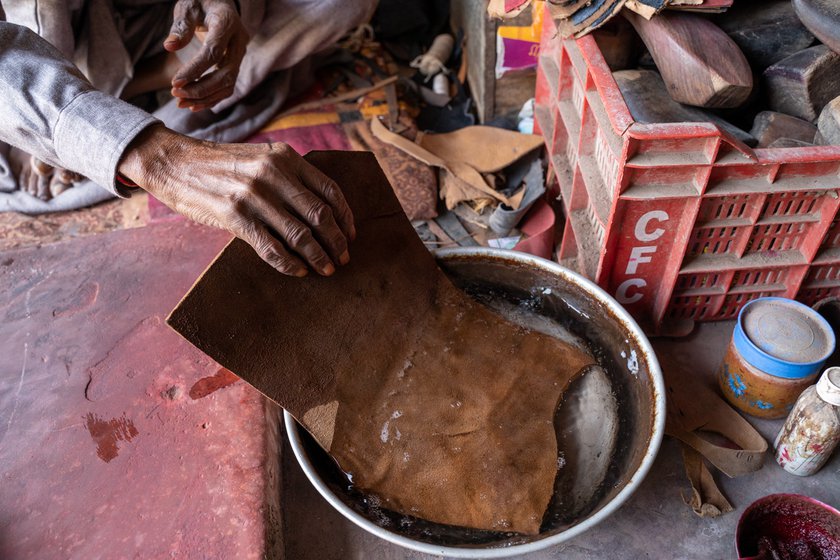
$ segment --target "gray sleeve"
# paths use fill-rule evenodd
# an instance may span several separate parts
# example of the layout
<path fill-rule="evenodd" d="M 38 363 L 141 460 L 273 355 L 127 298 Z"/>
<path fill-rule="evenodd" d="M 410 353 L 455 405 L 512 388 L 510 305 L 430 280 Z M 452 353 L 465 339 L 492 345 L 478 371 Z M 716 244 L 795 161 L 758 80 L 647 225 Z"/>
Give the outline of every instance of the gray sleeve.
<path fill-rule="evenodd" d="M 29 29 L 0 21 L 0 127 L 0 140 L 17 147 L 52 165 L 77 172 L 120 196 L 126 194 L 115 182 L 116 169 L 123 152 L 140 131 L 158 121 L 149 114 L 125 102 L 94 89 L 74 65 L 62 57 L 56 49 Z"/>

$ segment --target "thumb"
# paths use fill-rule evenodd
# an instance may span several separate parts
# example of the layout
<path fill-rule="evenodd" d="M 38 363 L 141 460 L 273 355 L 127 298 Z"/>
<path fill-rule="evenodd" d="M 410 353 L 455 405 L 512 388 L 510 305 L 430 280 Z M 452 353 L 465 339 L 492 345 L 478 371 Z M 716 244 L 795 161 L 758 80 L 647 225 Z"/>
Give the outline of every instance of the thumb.
<path fill-rule="evenodd" d="M 179 50 L 189 44 L 193 37 L 196 29 L 203 21 L 203 17 L 200 3 L 196 0 L 180 0 L 174 5 L 173 16 L 173 23 L 171 27 L 170 32 L 164 42 L 164 48 L 168 51 L 173 52 Z"/>

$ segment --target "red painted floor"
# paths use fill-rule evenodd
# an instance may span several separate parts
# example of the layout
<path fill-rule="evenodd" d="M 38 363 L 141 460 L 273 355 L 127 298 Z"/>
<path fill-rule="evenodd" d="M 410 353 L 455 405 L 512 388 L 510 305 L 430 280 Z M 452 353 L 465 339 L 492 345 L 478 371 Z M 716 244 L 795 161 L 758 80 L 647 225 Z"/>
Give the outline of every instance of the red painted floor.
<path fill-rule="evenodd" d="M 223 232 L 179 222 L 103 234 L 37 248 L 7 251 L 0 254 L 0 545 L 0 559 L 38 558 L 279 558 L 282 547 L 279 529 L 277 409 L 251 388 L 193 348 L 165 325 L 164 318 L 229 238 Z"/>

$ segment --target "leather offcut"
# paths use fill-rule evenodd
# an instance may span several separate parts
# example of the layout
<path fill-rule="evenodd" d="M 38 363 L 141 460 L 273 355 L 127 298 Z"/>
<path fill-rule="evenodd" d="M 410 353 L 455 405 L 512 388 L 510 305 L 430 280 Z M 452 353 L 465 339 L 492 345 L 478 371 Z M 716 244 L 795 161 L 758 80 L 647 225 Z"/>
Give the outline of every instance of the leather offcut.
<path fill-rule="evenodd" d="M 351 262 L 329 277 L 292 278 L 281 274 L 262 261 L 248 245 L 237 239 L 228 245 L 172 313 L 167 322 L 184 337 L 293 414 L 346 473 L 352 473 L 355 486 L 379 497 L 383 507 L 439 523 L 489 530 L 537 534 L 550 499 L 557 470 L 557 446 L 553 420 L 556 407 L 569 383 L 593 358 L 563 341 L 514 325 L 457 289 L 444 275 L 413 230 L 374 156 L 364 153 L 324 152 L 309 154 L 306 159 L 339 184 L 354 214 L 358 236 L 350 246 Z"/>

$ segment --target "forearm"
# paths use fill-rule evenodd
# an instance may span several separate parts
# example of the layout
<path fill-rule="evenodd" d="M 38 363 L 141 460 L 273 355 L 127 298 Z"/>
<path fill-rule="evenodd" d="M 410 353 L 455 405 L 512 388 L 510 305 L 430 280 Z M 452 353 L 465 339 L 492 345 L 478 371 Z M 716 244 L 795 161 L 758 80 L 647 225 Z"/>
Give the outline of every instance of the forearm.
<path fill-rule="evenodd" d="M 0 140 L 22 149 L 51 165 L 74 171 L 117 193 L 114 179 L 118 163 L 126 148 L 141 131 L 157 121 L 149 114 L 111 96 L 95 90 L 82 74 L 53 47 L 28 29 L 0 21 L 0 103 Z"/>
<path fill-rule="evenodd" d="M 224 227 L 214 215 L 201 216 L 191 213 L 191 203 L 195 202 L 194 197 L 206 197 L 207 193 L 193 193 L 193 197 L 183 194 L 191 191 L 193 185 L 202 183 L 201 174 L 206 172 L 214 156 L 218 158 L 220 154 L 206 155 L 207 150 L 212 151 L 213 144 L 190 138 L 172 131 L 159 122 L 146 128 L 139 133 L 128 146 L 118 164 L 117 170 L 120 175 L 165 203 L 173 209 L 199 222 L 217 227 Z"/>

